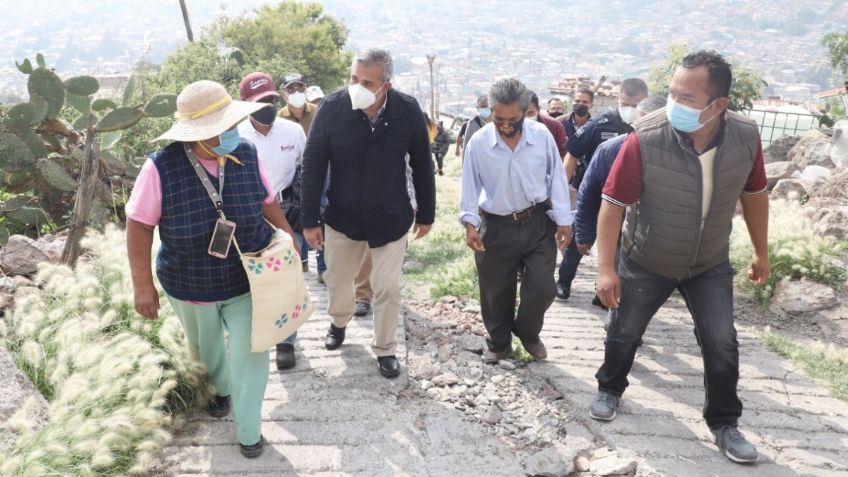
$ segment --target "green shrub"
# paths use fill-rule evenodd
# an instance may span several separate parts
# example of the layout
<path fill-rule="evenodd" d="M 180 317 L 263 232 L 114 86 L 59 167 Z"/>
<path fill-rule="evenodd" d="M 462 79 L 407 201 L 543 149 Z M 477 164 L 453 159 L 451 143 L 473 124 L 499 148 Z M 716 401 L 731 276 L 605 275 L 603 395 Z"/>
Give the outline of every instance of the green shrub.
<path fill-rule="evenodd" d="M 471 298 L 479 300 L 479 289 L 477 271 L 473 256 L 469 250 L 469 255 L 455 262 L 443 272 L 435 273 L 431 274 L 431 283 L 430 293 L 431 297 L 434 301 L 439 299 L 444 296 L 450 295 L 465 298 Z"/>
<path fill-rule="evenodd" d="M 750 291 L 757 302 L 766 306 L 773 296 L 776 284 L 782 280 L 796 280 L 805 278 L 834 287 L 840 286 L 848 277 L 848 273 L 839 261 L 840 254 L 848 247 L 848 243 L 838 241 L 832 237 L 823 236 L 803 211 L 801 205 L 794 201 L 771 201 L 769 228 L 769 257 L 771 268 L 771 274 L 766 285 L 753 285 L 747 277 L 753 251 L 745 224 L 741 217 L 735 218 L 731 244 L 731 260 L 737 272 L 737 281 L 742 289 Z"/>
<path fill-rule="evenodd" d="M 405 275 L 411 282 L 428 286 L 431 298 L 436 301 L 443 296 L 450 295 L 468 298 L 479 298 L 476 269 L 472 252 L 466 244 L 464 228 L 458 223 L 459 199 L 459 185 L 456 179 L 448 177 L 437 177 L 437 191 L 438 195 L 436 219 L 431 231 L 424 239 L 410 242 L 409 261 L 406 266 Z"/>
<path fill-rule="evenodd" d="M 210 391 L 203 366 L 191 356 L 185 344 L 182 327 L 165 299 L 157 321 L 144 321 L 134 312 L 132 288 L 123 232 L 110 225 L 104 232 L 90 235 L 83 244 L 93 255 L 72 270 L 66 266 L 43 265 L 36 278 L 44 292 L 18 293 L 15 308 L 7 322 L 0 321 L 0 335 L 19 365 L 49 402 L 48 420 L 36 431 L 26 406 L 11 420 L 19 434 L 16 443 L 6 454 L 0 453 L 0 475 L 51 476 L 55 475 L 106 476 L 145 474 L 153 463 L 154 453 L 171 439 L 171 431 L 182 426 L 184 412 L 208 399 Z"/>

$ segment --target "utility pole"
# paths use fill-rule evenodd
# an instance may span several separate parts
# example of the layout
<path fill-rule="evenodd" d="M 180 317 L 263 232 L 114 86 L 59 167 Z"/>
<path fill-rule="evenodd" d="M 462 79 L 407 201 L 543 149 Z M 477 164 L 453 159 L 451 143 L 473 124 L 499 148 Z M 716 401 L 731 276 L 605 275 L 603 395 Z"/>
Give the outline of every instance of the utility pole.
<path fill-rule="evenodd" d="M 183 17 L 187 35 L 189 42 L 193 42 L 193 35 L 191 27 L 187 8 L 185 0 L 179 0 L 180 5 L 182 12 Z"/>
<path fill-rule="evenodd" d="M 435 100 L 434 87 L 434 81 L 433 66 L 436 56 L 437 55 L 426 55 L 429 64 L 430 74 L 430 111 L 431 109 L 430 116 L 431 120 L 435 121 L 437 119 L 436 114 Z"/>

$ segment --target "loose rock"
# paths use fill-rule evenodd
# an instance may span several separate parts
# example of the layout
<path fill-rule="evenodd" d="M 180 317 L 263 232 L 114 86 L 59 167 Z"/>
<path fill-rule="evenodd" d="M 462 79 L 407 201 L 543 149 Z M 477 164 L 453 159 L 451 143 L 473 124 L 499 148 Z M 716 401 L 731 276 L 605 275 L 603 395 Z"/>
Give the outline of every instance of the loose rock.
<path fill-rule="evenodd" d="M 794 162 L 802 168 L 811 165 L 818 165 L 832 169 L 835 165 L 830 157 L 831 143 L 831 139 L 823 134 L 816 132 L 810 132 L 808 135 L 801 138 L 790 151 L 787 159 Z"/>
<path fill-rule="evenodd" d="M 766 164 L 765 168 L 769 191 L 776 185 L 779 180 L 791 178 L 794 172 L 799 172 L 802 170 L 798 165 L 791 161 L 783 161 Z"/>
<path fill-rule="evenodd" d="M 777 285 L 771 306 L 772 311 L 779 314 L 786 313 L 805 313 L 832 308 L 840 304 L 835 291 L 828 286 L 807 280 L 781 282 Z"/>
<path fill-rule="evenodd" d="M 495 405 L 490 405 L 487 410 L 485 416 L 483 417 L 483 421 L 489 424 L 494 425 L 500 422 L 503 418 L 503 414 L 499 407 Z"/>
<path fill-rule="evenodd" d="M 11 294 L 0 292 L 0 311 L 4 310 L 12 306 L 14 302 L 14 296 Z"/>
<path fill-rule="evenodd" d="M 579 456 L 575 461 L 575 470 L 579 472 L 588 472 L 590 468 L 590 462 L 588 458 L 584 456 Z"/>
<path fill-rule="evenodd" d="M 774 141 L 763 151 L 766 164 L 789 160 L 789 153 L 793 148 L 802 138 L 802 136 L 796 136 L 786 135 L 788 136 L 783 136 Z"/>
<path fill-rule="evenodd" d="M 807 193 L 806 186 L 804 182 L 798 179 L 781 179 L 776 182 L 776 184 L 772 190 L 770 197 L 772 199 L 793 200 L 800 201 L 807 197 Z"/>
<path fill-rule="evenodd" d="M 590 471 L 597 476 L 623 475 L 633 472 L 637 466 L 636 460 L 622 458 L 615 455 L 611 455 L 591 462 L 590 467 Z"/>
<path fill-rule="evenodd" d="M 36 272 L 39 263 L 50 261 L 50 256 L 38 246 L 34 240 L 28 237 L 21 235 L 12 235 L 6 245 L 0 251 L 0 267 L 9 275 L 29 275 Z"/>
<path fill-rule="evenodd" d="M 434 377 L 432 380 L 433 384 L 444 387 L 456 384 L 460 381 L 459 380 L 455 373 L 447 372 Z"/>
<path fill-rule="evenodd" d="M 534 454 L 524 460 L 524 465 L 525 473 L 530 476 L 555 477 L 564 477 L 573 472 L 574 468 L 573 462 L 567 461 L 556 447 L 550 447 Z"/>
<path fill-rule="evenodd" d="M 510 370 L 514 370 L 516 369 L 516 365 L 512 362 L 507 360 L 503 360 L 499 362 L 499 365 L 501 369 Z"/>
<path fill-rule="evenodd" d="M 836 207 L 826 207 L 814 209 L 811 218 L 819 229 L 825 235 L 832 236 L 840 240 L 848 240 L 848 206 L 840 206 Z"/>

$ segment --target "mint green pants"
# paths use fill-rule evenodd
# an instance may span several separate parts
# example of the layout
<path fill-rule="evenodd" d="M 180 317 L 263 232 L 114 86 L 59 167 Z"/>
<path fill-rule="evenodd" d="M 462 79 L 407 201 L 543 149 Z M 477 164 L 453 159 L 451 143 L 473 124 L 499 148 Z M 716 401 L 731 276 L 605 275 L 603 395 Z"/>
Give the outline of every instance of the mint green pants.
<path fill-rule="evenodd" d="M 269 352 L 253 353 L 251 349 L 252 308 L 251 295 L 247 293 L 230 299 L 205 305 L 196 305 L 167 296 L 182 324 L 189 344 L 205 366 L 218 395 L 231 397 L 237 438 L 240 444 L 251 445 L 259 442 L 261 434 L 261 408 L 269 375 Z M 229 335 L 229 354 L 224 333 L 226 329 Z"/>

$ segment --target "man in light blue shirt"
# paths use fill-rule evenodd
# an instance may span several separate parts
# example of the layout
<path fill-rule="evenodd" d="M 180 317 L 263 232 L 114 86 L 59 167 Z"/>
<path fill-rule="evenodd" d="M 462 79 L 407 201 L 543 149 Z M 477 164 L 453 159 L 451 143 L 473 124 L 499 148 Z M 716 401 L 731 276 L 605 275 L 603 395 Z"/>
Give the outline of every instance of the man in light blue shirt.
<path fill-rule="evenodd" d="M 464 160 L 459 220 L 466 227 L 467 244 L 474 250 L 479 279 L 482 317 L 488 332 L 486 362 L 494 364 L 512 353 L 511 341 L 513 333 L 519 338 L 527 351 L 538 359 L 544 359 L 547 353 L 539 337 L 545 313 L 553 301 L 556 291 L 553 275 L 558 247 L 561 251 L 570 242 L 573 217 L 566 178 L 555 141 L 545 126 L 534 122 L 524 122 L 524 116 L 532 95 L 520 81 L 511 78 L 497 81 L 489 92 L 493 121 L 480 129 L 467 143 Z M 523 266 L 524 272 L 517 315 L 515 309 L 518 269 Z"/>

